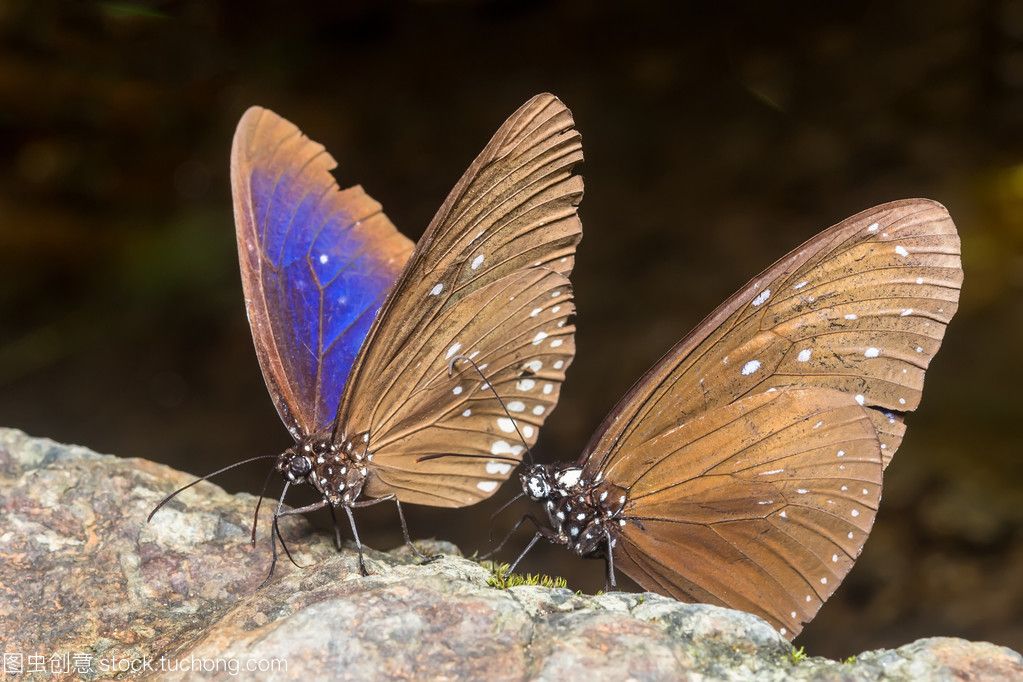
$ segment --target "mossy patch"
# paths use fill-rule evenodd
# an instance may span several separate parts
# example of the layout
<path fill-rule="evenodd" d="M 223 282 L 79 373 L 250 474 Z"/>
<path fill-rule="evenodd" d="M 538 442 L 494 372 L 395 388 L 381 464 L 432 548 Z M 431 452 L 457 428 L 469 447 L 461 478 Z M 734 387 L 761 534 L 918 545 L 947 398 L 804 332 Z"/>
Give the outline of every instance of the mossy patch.
<path fill-rule="evenodd" d="M 498 563 L 490 561 L 483 561 L 479 563 L 491 572 L 491 576 L 488 580 L 488 584 L 499 589 L 505 589 L 522 585 L 540 586 L 550 588 L 564 588 L 568 586 L 565 578 L 543 574 L 522 574 L 509 572 L 510 566 L 506 563 Z"/>

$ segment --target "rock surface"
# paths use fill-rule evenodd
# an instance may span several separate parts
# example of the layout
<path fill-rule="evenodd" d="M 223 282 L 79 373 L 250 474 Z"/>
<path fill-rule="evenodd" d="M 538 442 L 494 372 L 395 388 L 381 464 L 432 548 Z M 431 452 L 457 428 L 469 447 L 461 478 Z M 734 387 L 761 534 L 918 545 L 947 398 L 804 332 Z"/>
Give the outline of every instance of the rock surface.
<path fill-rule="evenodd" d="M 501 590 L 488 585 L 489 572 L 445 543 L 421 543 L 424 550 L 443 554 L 431 563 L 418 566 L 406 549 L 368 553 L 369 578 L 359 576 L 353 550 L 335 551 L 331 538 L 313 532 L 299 519 L 289 520 L 285 533 L 300 570 L 283 561 L 269 586 L 259 590 L 269 559 L 264 536 L 256 548 L 249 546 L 249 522 L 255 499 L 247 494 L 231 496 L 212 484 L 201 484 L 180 496 L 147 524 L 146 515 L 164 494 L 190 480 L 190 476 L 145 460 L 115 458 L 0 428 L 0 636 L 7 673 L 20 669 L 27 677 L 100 679 L 112 676 L 187 679 L 204 670 L 209 678 L 311 679 L 577 679 L 584 670 L 588 680 L 760 679 L 885 680 L 954 679 L 1023 679 L 1023 657 L 1005 647 L 947 638 L 923 639 L 895 650 L 869 651 L 846 663 L 799 656 L 768 624 L 751 615 L 710 606 L 682 604 L 653 594 L 579 595 L 568 590 L 526 586 Z"/>

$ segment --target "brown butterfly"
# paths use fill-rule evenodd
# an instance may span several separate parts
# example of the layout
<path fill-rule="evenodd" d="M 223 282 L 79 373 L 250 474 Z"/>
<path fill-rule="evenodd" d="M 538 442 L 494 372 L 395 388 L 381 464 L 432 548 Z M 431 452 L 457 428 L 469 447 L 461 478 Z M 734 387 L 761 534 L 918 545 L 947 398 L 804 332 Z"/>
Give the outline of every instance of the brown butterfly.
<path fill-rule="evenodd" d="M 557 402 L 564 373 L 574 356 L 573 300 L 568 278 L 582 231 L 576 210 L 583 194 L 583 182 L 574 169 L 582 159 L 580 137 L 568 108 L 547 93 L 525 103 L 500 128 L 453 189 L 414 249 L 359 185 L 340 190 L 330 171 L 337 165 L 322 146 L 305 137 L 296 126 L 268 110 L 253 106 L 241 119 L 234 140 L 231 163 L 238 247 L 247 310 L 261 370 L 279 414 L 297 443 L 276 458 L 275 469 L 287 480 L 273 520 L 272 545 L 276 563 L 277 517 L 325 508 L 346 511 L 363 561 L 352 509 L 388 500 L 425 505 L 460 508 L 489 497 L 520 462 L 524 448 L 511 436 L 518 430 L 528 448 Z M 289 485 L 311 483 L 322 499 L 298 510 L 282 509 Z M 504 407 L 528 403 L 531 408 L 513 424 Z"/>
<path fill-rule="evenodd" d="M 520 476 L 525 496 L 543 504 L 549 524 L 534 523 L 539 530 L 515 563 L 541 538 L 568 547 L 581 556 L 606 558 L 611 586 L 616 565 L 645 588 L 685 601 L 716 604 L 749 611 L 770 621 L 783 635 L 794 637 L 836 589 L 862 550 L 880 502 L 883 471 L 903 440 L 905 413 L 919 406 L 925 372 L 956 309 L 963 276 L 957 231 L 944 207 L 929 200 L 905 200 L 874 207 L 831 227 L 788 254 L 728 299 L 638 381 L 604 421 L 577 462 L 533 466 Z"/>

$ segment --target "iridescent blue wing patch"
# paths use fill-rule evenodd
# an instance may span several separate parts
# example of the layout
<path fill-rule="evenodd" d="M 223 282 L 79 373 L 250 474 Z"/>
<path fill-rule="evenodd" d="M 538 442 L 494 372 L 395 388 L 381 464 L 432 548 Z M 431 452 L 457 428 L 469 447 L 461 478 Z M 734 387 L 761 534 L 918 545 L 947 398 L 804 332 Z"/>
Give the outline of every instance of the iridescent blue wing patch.
<path fill-rule="evenodd" d="M 252 107 L 241 118 L 234 138 L 231 166 L 237 241 L 247 312 L 259 361 L 266 383 L 282 419 L 295 438 L 319 431 L 333 422 L 338 404 L 353 363 L 378 312 L 415 245 L 397 231 L 377 203 L 358 186 L 340 189 L 330 172 L 337 164 L 321 145 L 305 137 L 296 126 L 267 109 Z"/>

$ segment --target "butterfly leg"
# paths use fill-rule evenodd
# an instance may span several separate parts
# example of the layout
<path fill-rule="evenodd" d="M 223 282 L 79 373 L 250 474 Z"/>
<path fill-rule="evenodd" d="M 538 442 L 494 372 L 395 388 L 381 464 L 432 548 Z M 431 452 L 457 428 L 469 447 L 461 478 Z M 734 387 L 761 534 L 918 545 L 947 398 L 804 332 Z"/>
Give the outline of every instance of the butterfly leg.
<path fill-rule="evenodd" d="M 536 527 L 538 531 L 542 528 L 541 524 L 535 517 L 530 514 L 525 514 L 514 524 L 512 528 L 504 537 L 498 545 L 485 554 L 479 557 L 482 561 L 490 558 L 500 550 L 517 530 L 521 527 L 524 522 L 528 520 Z"/>
<path fill-rule="evenodd" d="M 362 544 L 358 534 L 351 506 L 345 504 L 344 508 L 348 517 L 358 552 L 358 560 L 360 572 L 364 577 L 369 575 L 364 562 L 364 556 Z"/>
<path fill-rule="evenodd" d="M 509 574 L 513 573 L 518 564 L 543 536 L 543 534 L 538 530 L 527 545 L 515 560 L 509 567 L 507 573 Z"/>
<path fill-rule="evenodd" d="M 513 563 L 510 566 L 507 573 L 511 574 L 517 566 L 526 555 L 541 538 L 545 539 L 555 544 L 564 544 L 556 532 L 548 528 L 538 525 L 537 526 L 537 532 Z M 532 519 L 535 524 L 535 519 Z"/>
<path fill-rule="evenodd" d="M 272 559 L 270 568 L 267 576 L 259 587 L 265 586 L 271 579 L 275 569 L 278 558 L 278 554 L 276 545 L 276 541 L 279 540 L 286 555 L 293 565 L 299 568 L 305 568 L 297 563 L 291 554 L 281 533 L 279 525 L 279 519 L 285 516 L 302 514 L 319 509 L 328 504 L 324 499 L 319 502 L 315 503 L 299 508 L 287 510 L 281 510 L 282 503 L 279 503 L 278 508 L 273 517 L 272 522 L 271 542 L 272 550 Z"/>
<path fill-rule="evenodd" d="M 331 515 L 335 534 L 335 545 L 337 550 L 341 552 L 342 546 L 341 532 L 333 505 L 328 506 Z"/>
<path fill-rule="evenodd" d="M 276 544 L 277 540 L 279 540 L 284 551 L 290 561 L 298 568 L 303 568 L 295 560 L 291 554 L 280 531 L 277 515 L 272 520 L 271 538 L 272 560 L 268 573 L 266 577 L 259 587 L 262 588 L 271 580 L 278 560 L 278 554 Z"/>
<path fill-rule="evenodd" d="M 412 542 L 404 516 L 400 500 L 394 495 L 394 499 L 402 528 L 403 536 L 405 543 L 412 551 L 416 557 L 425 563 L 431 562 L 441 557 L 442 555 L 437 555 L 429 556 L 421 552 Z"/>
<path fill-rule="evenodd" d="M 611 534 L 605 531 L 607 543 L 607 548 L 605 556 L 605 560 L 607 572 L 607 576 L 604 591 L 607 592 L 617 588 L 614 564 Z"/>
<path fill-rule="evenodd" d="M 275 509 L 272 520 L 271 537 L 272 558 L 270 567 L 266 577 L 259 587 L 260 589 L 266 585 L 271 579 L 275 569 L 278 558 L 276 543 L 279 532 L 277 524 L 277 519 L 283 508 L 283 503 L 291 483 L 286 483 L 284 487 L 276 509 Z"/>
<path fill-rule="evenodd" d="M 434 560 L 440 556 L 430 557 L 421 552 L 412 542 L 400 502 L 395 494 L 390 494 L 385 496 L 361 501 L 352 504 L 352 507 L 359 508 L 371 506 L 383 502 L 393 500 L 396 504 L 405 544 L 410 547 L 416 557 L 427 562 Z"/>
<path fill-rule="evenodd" d="M 278 558 L 276 543 L 276 532 L 277 528 L 276 523 L 276 517 L 272 521 L 271 537 L 272 557 L 270 567 L 267 575 L 259 586 L 259 590 L 267 585 L 272 578 Z"/>

